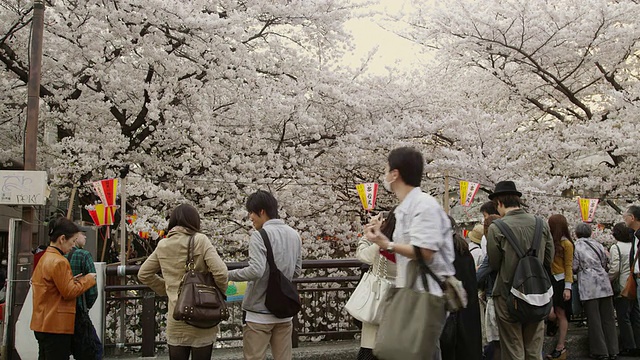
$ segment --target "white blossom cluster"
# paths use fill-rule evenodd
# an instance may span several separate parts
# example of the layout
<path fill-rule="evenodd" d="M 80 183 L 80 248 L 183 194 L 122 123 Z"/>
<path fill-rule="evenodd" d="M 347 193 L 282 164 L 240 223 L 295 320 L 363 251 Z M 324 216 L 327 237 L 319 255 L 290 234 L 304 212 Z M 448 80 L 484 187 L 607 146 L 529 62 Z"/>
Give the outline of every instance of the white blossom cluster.
<path fill-rule="evenodd" d="M 243 206 L 248 194 L 260 188 L 274 192 L 281 205 L 281 216 L 303 234 L 305 257 L 326 258 L 348 256 L 359 233 L 362 212 L 355 190 L 356 183 L 377 181 L 382 174 L 389 150 L 403 144 L 420 147 L 427 161 L 425 190 L 439 197 L 444 193 L 444 176 L 449 174 L 454 193 L 457 178 L 480 183 L 489 191 L 498 180 L 515 180 L 533 211 L 544 216 L 562 212 L 573 222 L 580 218 L 575 196 L 602 198 L 595 220 L 610 223 L 621 220 L 610 204 L 623 208 L 638 199 L 640 184 L 636 173 L 640 86 L 638 81 L 639 25 L 640 5 L 631 0 L 611 1 L 602 0 L 538 2 L 519 0 L 481 1 L 453 0 L 444 4 L 419 2 L 401 18 L 385 19 L 395 30 L 406 24 L 402 35 L 426 46 L 424 65 L 409 69 L 391 68 L 389 76 L 369 76 L 364 65 L 354 70 L 340 64 L 341 55 L 353 48 L 342 24 L 355 14 L 349 2 L 326 0 L 282 1 L 260 0 L 179 2 L 162 0 L 118 2 L 58 0 L 46 7 L 40 120 L 39 167 L 49 172 L 53 185 L 64 195 L 74 185 L 116 176 L 123 165 L 132 166 L 127 181 L 130 208 L 139 216 L 130 231 L 150 231 L 153 238 L 166 225 L 168 212 L 179 203 L 190 202 L 200 210 L 206 229 L 228 260 L 245 257 L 247 235 L 251 228 Z M 28 1 L 8 0 L 0 9 L 0 89 L 1 163 L 21 158 L 25 114 L 29 24 L 32 14 Z M 381 189 L 377 207 L 388 210 L 396 200 Z M 84 204 L 94 201 L 87 185 L 79 191 Z"/>

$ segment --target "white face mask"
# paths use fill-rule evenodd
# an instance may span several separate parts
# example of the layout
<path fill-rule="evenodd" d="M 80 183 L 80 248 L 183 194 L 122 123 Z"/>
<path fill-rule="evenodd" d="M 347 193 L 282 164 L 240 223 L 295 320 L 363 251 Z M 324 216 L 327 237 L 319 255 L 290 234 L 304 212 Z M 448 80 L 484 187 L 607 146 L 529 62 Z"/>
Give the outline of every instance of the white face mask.
<path fill-rule="evenodd" d="M 393 181 L 390 182 L 385 178 L 388 173 L 384 175 L 382 179 L 383 183 L 383 187 L 389 192 L 393 192 L 391 185 L 391 184 Z"/>

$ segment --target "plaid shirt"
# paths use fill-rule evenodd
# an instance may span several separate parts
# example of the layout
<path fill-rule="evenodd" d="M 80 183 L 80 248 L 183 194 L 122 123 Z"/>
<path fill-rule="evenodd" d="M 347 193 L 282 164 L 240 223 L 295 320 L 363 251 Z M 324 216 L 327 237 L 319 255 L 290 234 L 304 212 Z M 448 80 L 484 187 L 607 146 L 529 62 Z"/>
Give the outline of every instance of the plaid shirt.
<path fill-rule="evenodd" d="M 66 256 L 70 263 L 71 269 L 74 276 L 81 274 L 95 273 L 96 271 L 94 263 L 91 255 L 88 251 L 75 247 L 74 248 L 75 250 L 70 259 L 68 253 Z M 83 294 L 86 300 L 87 310 L 93 306 L 97 299 L 98 294 L 96 284 Z M 82 308 L 82 296 L 77 297 L 77 306 Z"/>

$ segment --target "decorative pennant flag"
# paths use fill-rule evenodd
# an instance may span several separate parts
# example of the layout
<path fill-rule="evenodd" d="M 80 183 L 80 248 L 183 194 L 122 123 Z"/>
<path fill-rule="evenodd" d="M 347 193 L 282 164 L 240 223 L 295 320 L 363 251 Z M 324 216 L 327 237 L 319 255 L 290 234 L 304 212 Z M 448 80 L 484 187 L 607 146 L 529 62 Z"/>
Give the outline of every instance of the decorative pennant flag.
<path fill-rule="evenodd" d="M 132 214 L 134 215 L 127 215 L 126 218 L 126 222 L 130 225 L 134 223 L 137 219 L 137 214 Z"/>
<path fill-rule="evenodd" d="M 479 183 L 475 183 L 466 181 L 460 181 L 460 191 L 461 205 L 469 207 L 473 201 L 473 200 L 479 189 L 480 185 Z"/>
<path fill-rule="evenodd" d="M 379 184 L 375 183 L 365 183 L 356 185 L 356 189 L 358 192 L 364 210 L 369 211 L 374 210 L 378 191 Z"/>
<path fill-rule="evenodd" d="M 117 206 L 106 206 L 103 204 L 96 204 L 92 206 L 87 206 L 86 208 L 95 224 L 98 226 L 109 225 L 113 225 L 114 221 L 115 213 Z"/>
<path fill-rule="evenodd" d="M 578 198 L 582 221 L 585 222 L 592 222 L 594 219 L 597 206 L 599 202 L 599 199 L 594 199 Z"/>
<path fill-rule="evenodd" d="M 466 239 L 470 231 L 466 229 L 463 229 L 463 237 Z"/>
<path fill-rule="evenodd" d="M 96 193 L 100 198 L 102 203 L 108 206 L 116 206 L 116 201 L 118 180 L 119 179 L 115 178 L 113 179 L 109 179 L 93 182 L 94 189 Z"/>

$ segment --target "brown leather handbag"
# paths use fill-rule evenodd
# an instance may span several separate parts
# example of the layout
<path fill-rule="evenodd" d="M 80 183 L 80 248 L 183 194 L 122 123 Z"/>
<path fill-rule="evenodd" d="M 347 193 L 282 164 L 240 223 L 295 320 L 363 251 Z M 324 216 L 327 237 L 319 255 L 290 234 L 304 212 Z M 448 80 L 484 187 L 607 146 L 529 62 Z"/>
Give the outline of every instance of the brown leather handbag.
<path fill-rule="evenodd" d="M 638 251 L 633 262 L 630 266 L 630 273 L 625 285 L 624 289 L 620 293 L 621 296 L 630 300 L 635 300 L 637 297 L 637 286 L 634 272 L 635 266 L 638 260 L 638 255 L 640 255 L 640 251 Z"/>
<path fill-rule="evenodd" d="M 178 297 L 173 313 L 174 320 L 184 321 L 188 324 L 200 328 L 211 328 L 219 324 L 220 322 L 229 318 L 229 312 L 225 303 L 226 297 L 216 284 L 211 272 L 202 273 L 195 270 L 195 264 L 193 256 L 194 248 L 194 233 L 189 240 L 187 261 L 185 266 L 186 271 L 179 286 Z"/>

